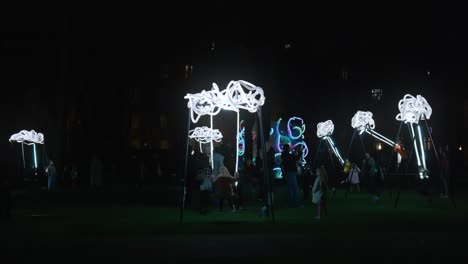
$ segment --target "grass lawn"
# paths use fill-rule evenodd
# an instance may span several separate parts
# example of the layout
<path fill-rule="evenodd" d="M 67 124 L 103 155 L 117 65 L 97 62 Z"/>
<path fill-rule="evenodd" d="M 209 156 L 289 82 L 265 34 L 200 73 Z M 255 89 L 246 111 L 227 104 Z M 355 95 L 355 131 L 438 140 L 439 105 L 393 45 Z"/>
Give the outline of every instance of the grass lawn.
<path fill-rule="evenodd" d="M 315 256 L 338 258 L 379 255 L 388 257 L 409 256 L 428 257 L 466 255 L 468 208 L 468 200 L 459 198 L 454 209 L 449 199 L 434 198 L 432 203 L 417 193 L 408 191 L 402 192 L 398 208 L 393 207 L 395 196 L 390 197 L 390 193 L 383 193 L 381 201 L 374 205 L 366 192 L 350 193 L 346 199 L 342 189 L 329 199 L 329 215 L 319 220 L 314 219 L 316 207 L 306 200 L 304 208 L 286 209 L 283 190 L 277 190 L 276 224 L 272 223 L 271 218 L 259 218 L 259 203 L 255 202 L 248 205 L 246 210 L 233 213 L 226 209 L 221 214 L 213 204 L 212 211 L 205 215 L 199 214 L 197 210 L 189 208 L 184 211 L 183 223 L 179 224 L 179 207 L 145 203 L 136 198 L 129 202 L 128 196 L 136 197 L 137 193 L 121 193 L 121 199 L 93 199 L 88 192 L 72 194 L 36 194 L 17 200 L 11 221 L 1 222 L 1 240 L 12 255 L 26 257 L 47 255 L 51 246 L 58 252 L 77 252 L 122 257 L 134 255 L 175 259 L 188 257 L 201 259 L 220 258 L 228 256 L 232 259 L 268 256 L 289 258 Z M 100 193 L 101 198 L 107 193 Z"/>

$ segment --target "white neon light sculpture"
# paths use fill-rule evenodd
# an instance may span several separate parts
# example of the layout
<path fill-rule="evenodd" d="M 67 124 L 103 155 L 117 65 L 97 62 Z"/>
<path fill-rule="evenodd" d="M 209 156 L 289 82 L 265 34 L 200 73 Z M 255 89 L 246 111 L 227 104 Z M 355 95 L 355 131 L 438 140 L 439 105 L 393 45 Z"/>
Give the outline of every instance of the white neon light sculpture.
<path fill-rule="evenodd" d="M 318 123 L 317 128 L 317 135 L 318 137 L 327 141 L 330 147 L 333 151 L 335 155 L 338 159 L 341 165 L 343 165 L 344 161 L 339 152 L 332 139 L 331 140 L 331 136 L 334 130 L 334 125 L 332 121 L 330 120 L 326 120 L 328 121 Z"/>
<path fill-rule="evenodd" d="M 210 115 L 211 130 L 213 127 L 212 117 L 217 114 L 222 110 L 236 111 L 237 115 L 237 134 L 239 133 L 239 112 L 241 108 L 253 113 L 257 112 L 259 107 L 264 104 L 265 100 L 263 89 L 248 82 L 241 80 L 237 81 L 231 81 L 224 90 L 220 91 L 216 83 L 213 83 L 212 89 L 208 91 L 203 90 L 201 93 L 193 94 L 188 94 L 183 98 L 189 100 L 187 106 L 190 110 L 191 121 L 197 123 L 201 115 Z M 236 155 L 236 164 L 235 171 L 238 172 L 238 155 Z M 237 147 L 239 144 L 239 135 L 237 135 L 236 139 Z M 213 152 L 213 147 L 211 151 Z M 213 153 L 211 155 L 213 158 Z"/>
<path fill-rule="evenodd" d="M 424 148 L 421 131 L 419 124 L 420 120 L 429 120 L 432 114 L 432 109 L 425 98 L 419 94 L 415 97 L 410 94 L 407 94 L 399 101 L 398 106 L 400 113 L 396 116 L 396 120 L 409 124 L 412 138 L 414 146 L 417 159 L 418 167 L 424 171 L 419 171 L 419 175 L 422 180 L 424 177 L 428 178 L 426 165 Z M 416 125 L 418 134 L 416 134 L 412 125 Z M 419 139 L 419 148 L 415 139 L 417 138 Z"/>
<path fill-rule="evenodd" d="M 22 149 L 23 165 L 25 164 L 24 151 L 23 143 L 24 144 L 29 145 L 33 145 L 34 159 L 35 168 L 38 168 L 37 162 L 36 145 L 37 144 L 44 144 L 44 136 L 42 133 L 38 133 L 34 130 L 29 131 L 25 130 L 21 130 L 20 132 L 12 135 L 9 140 L 11 142 L 17 142 L 22 144 Z"/>
<path fill-rule="evenodd" d="M 217 129 L 212 129 L 208 127 L 204 126 L 202 127 L 197 127 L 194 129 L 189 131 L 189 138 L 194 139 L 198 142 L 199 142 L 200 148 L 200 152 L 202 152 L 202 148 L 201 146 L 202 144 L 211 143 L 212 141 L 219 142 L 220 142 L 223 137 L 221 132 Z"/>
<path fill-rule="evenodd" d="M 368 111 L 357 111 L 355 115 L 353 117 L 351 121 L 351 126 L 355 129 L 361 132 L 358 134 L 366 133 L 372 136 L 386 144 L 394 148 L 395 144 L 396 143 L 375 131 L 374 132 L 375 126 L 375 122 L 372 117 L 374 117 L 373 116 L 372 112 Z"/>
<path fill-rule="evenodd" d="M 194 94 L 187 94 L 184 98 L 189 100 L 187 105 L 191 110 L 191 118 L 193 123 L 197 123 L 201 115 L 217 115 L 222 110 L 228 110 L 238 112 L 241 108 L 253 113 L 257 112 L 258 108 L 264 104 L 265 100 L 263 89 L 245 81 L 239 80 L 241 81 L 231 81 L 225 90 L 220 91 L 215 82 L 212 88 L 209 92 L 204 90 L 200 93 Z M 243 90 L 247 89 L 247 93 Z"/>
<path fill-rule="evenodd" d="M 407 94 L 399 101 L 398 106 L 400 113 L 396 116 L 396 120 L 401 121 L 408 123 L 418 124 L 419 120 L 430 119 L 432 113 L 432 109 L 425 98 L 420 95 L 418 95 L 415 97 L 409 94 Z"/>
<path fill-rule="evenodd" d="M 332 121 L 330 120 L 327 121 L 318 123 L 317 128 L 317 135 L 319 138 L 323 138 L 329 136 L 333 133 L 334 129 L 334 125 Z"/>
<path fill-rule="evenodd" d="M 38 144 L 44 144 L 44 135 L 33 130 L 29 131 L 25 130 L 21 130 L 20 132 L 12 135 L 9 140 L 10 142 L 14 142 L 23 143 L 27 145 Z"/>

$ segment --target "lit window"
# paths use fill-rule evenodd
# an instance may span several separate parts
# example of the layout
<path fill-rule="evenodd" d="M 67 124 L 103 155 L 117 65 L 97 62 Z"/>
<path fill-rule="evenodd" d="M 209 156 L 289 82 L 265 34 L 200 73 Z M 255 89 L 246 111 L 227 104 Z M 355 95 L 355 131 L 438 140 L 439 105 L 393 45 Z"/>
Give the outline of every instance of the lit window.
<path fill-rule="evenodd" d="M 381 99 L 383 95 L 383 89 L 372 89 L 372 97 L 377 100 L 381 100 Z"/>

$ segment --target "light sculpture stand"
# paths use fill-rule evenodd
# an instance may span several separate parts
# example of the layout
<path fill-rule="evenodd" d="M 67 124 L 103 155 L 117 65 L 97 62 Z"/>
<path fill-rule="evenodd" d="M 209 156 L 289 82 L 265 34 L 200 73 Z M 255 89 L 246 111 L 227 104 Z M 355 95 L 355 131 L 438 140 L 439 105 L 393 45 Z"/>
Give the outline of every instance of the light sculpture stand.
<path fill-rule="evenodd" d="M 24 146 L 24 144 L 33 146 L 34 164 L 34 168 L 38 168 L 36 144 L 40 144 L 44 145 L 44 135 L 33 130 L 29 131 L 25 130 L 21 130 L 20 132 L 12 135 L 9 140 L 10 142 L 14 142 L 21 143 L 22 153 L 23 164 L 23 168 L 25 168 Z M 43 150 L 44 152 L 44 147 Z"/>
<path fill-rule="evenodd" d="M 320 122 L 317 126 L 317 135 L 321 140 L 325 140 L 328 144 L 328 145 L 333 152 L 335 156 L 338 160 L 341 166 L 345 165 L 344 164 L 344 161 L 337 148 L 335 145 L 334 141 L 332 140 L 331 136 L 334 130 L 334 126 L 333 121 L 329 120 L 324 122 Z"/>
<path fill-rule="evenodd" d="M 183 98 L 188 100 L 187 106 L 189 111 L 188 126 L 188 132 L 190 129 L 190 121 L 196 124 L 202 115 L 210 115 L 210 129 L 213 130 L 213 116 L 217 115 L 222 110 L 235 111 L 237 114 L 236 147 L 236 153 L 238 152 L 239 140 L 239 113 L 242 108 L 252 113 L 258 113 L 260 121 L 260 131 L 262 143 L 262 152 L 266 158 L 261 111 L 261 107 L 265 101 L 263 89 L 245 81 L 230 81 L 226 89 L 220 91 L 217 85 L 214 82 L 212 88 L 209 92 L 204 90 L 200 93 L 194 94 L 188 94 Z M 180 222 L 182 222 L 185 203 L 187 169 L 188 153 L 189 137 L 187 137 L 187 142 L 184 175 L 182 181 L 182 196 L 180 210 Z M 239 155 L 236 155 L 236 161 L 235 172 L 238 172 L 238 161 Z M 267 164 L 263 161 L 264 172 L 267 173 Z M 273 207 L 271 203 L 273 223 L 275 221 L 274 216 Z M 271 183 L 267 176 L 269 188 L 271 190 Z M 271 192 L 268 195 L 268 200 L 271 201 Z M 212 162 L 213 167 L 213 156 L 211 153 Z"/>
<path fill-rule="evenodd" d="M 412 142 L 411 149 L 405 170 L 405 174 L 407 173 L 412 155 L 414 150 L 418 168 L 417 172 L 420 179 L 426 181 L 429 179 L 429 173 L 426 162 L 426 158 L 421 129 L 420 121 L 425 122 L 425 127 L 431 139 L 435 155 L 440 167 L 439 159 L 438 155 L 427 120 L 432 116 L 432 109 L 425 98 L 420 95 L 414 96 L 410 94 L 407 94 L 399 101 L 398 106 L 400 113 L 396 116 L 396 120 L 401 122 L 396 138 L 399 138 L 401 127 L 405 124 L 407 125 L 410 136 Z M 400 190 L 399 188 L 397 194 L 393 208 L 396 208 L 398 204 L 400 196 Z M 456 207 L 455 201 L 452 192 L 449 191 L 451 201 L 454 207 Z"/>

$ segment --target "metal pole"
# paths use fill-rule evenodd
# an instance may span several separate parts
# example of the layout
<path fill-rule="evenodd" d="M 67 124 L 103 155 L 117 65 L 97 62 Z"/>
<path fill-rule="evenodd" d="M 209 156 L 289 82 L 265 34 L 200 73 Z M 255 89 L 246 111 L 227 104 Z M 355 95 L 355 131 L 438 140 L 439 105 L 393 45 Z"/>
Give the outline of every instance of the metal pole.
<path fill-rule="evenodd" d="M 268 179 L 267 182 L 268 195 L 267 196 L 267 204 L 269 201 L 270 205 L 271 212 L 272 218 L 272 222 L 275 223 L 275 217 L 273 200 L 272 193 L 272 189 L 271 176 L 270 178 L 271 173 L 269 173 L 267 163 L 267 159 L 265 146 L 265 142 L 263 126 L 263 121 L 261 109 L 259 106 L 258 113 L 259 119 L 260 133 L 263 158 L 262 164 L 264 173 L 264 178 Z"/>
<path fill-rule="evenodd" d="M 439 170 L 441 169 L 441 165 L 438 154 L 436 146 L 433 139 L 431 129 L 430 131 L 429 126 L 426 118 L 425 120 L 426 128 L 428 132 L 433 146 L 434 152 L 436 156 L 438 164 Z M 449 195 L 453 206 L 456 208 L 456 205 L 455 200 L 453 194 L 448 187 L 449 186 L 446 181 L 446 179 L 442 179 L 447 187 L 447 194 Z"/>
<path fill-rule="evenodd" d="M 182 195 L 180 207 L 180 216 L 179 220 L 181 224 L 182 223 L 184 207 L 185 207 L 186 184 L 187 172 L 188 167 L 189 143 L 190 137 L 189 139 L 190 123 L 190 110 L 189 108 L 188 115 L 187 129 L 186 144 L 185 163 L 184 168 L 184 172 L 182 180 Z"/>
<path fill-rule="evenodd" d="M 23 142 L 21 143 L 22 149 L 22 153 L 23 165 L 23 169 L 25 169 L 25 163 L 24 150 L 24 146 Z"/>
<path fill-rule="evenodd" d="M 403 176 L 404 175 L 406 175 L 409 167 L 410 162 L 413 152 L 414 147 L 414 142 L 416 138 L 414 137 L 413 137 L 409 156 L 408 157 L 407 162 Z M 400 192 L 401 186 L 399 186 L 399 187 L 396 198 L 394 205 L 394 208 L 398 208 L 397 207 L 399 200 L 400 196 Z M 410 127 L 412 125 L 408 123 L 408 129 L 411 136 L 411 129 Z"/>
<path fill-rule="evenodd" d="M 240 133 L 239 132 L 239 110 L 237 113 L 237 125 L 236 142 L 236 159 L 235 172 L 238 172 L 238 168 L 239 156 L 238 152 L 239 144 L 239 137 Z"/>
<path fill-rule="evenodd" d="M 347 158 L 349 159 L 349 155 L 351 150 L 352 144 L 353 143 L 356 132 L 356 130 L 355 128 L 349 145 L 348 150 L 346 157 Z"/>
<path fill-rule="evenodd" d="M 365 146 L 363 142 L 362 135 L 358 136 L 360 137 L 360 140 L 362 148 L 365 154 L 366 153 L 367 153 Z"/>
<path fill-rule="evenodd" d="M 425 119 L 426 128 L 428 132 L 433 146 L 434 152 L 438 162 L 439 166 L 440 169 L 440 162 L 437 150 L 432 136 L 432 133 L 429 128 L 427 120 Z"/>

